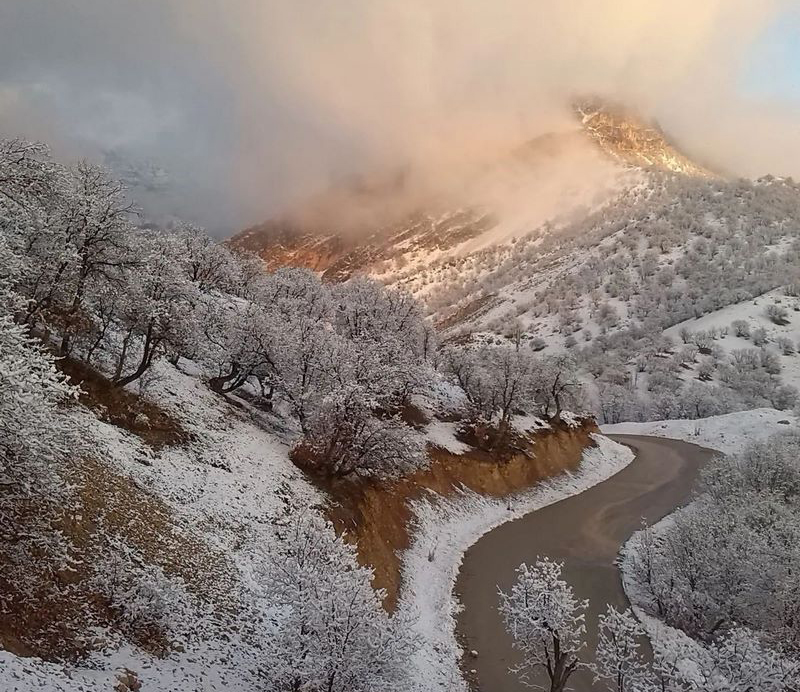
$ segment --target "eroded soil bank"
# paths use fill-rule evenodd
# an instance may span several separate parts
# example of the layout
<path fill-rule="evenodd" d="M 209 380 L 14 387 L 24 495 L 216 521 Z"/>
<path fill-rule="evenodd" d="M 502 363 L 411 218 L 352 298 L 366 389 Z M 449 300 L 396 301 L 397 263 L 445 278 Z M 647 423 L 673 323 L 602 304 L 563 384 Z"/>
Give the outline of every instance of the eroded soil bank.
<path fill-rule="evenodd" d="M 327 489 L 333 500 L 327 514 L 338 530 L 345 532 L 357 543 L 359 560 L 375 570 L 374 587 L 386 589 L 385 606 L 392 611 L 396 605 L 400 582 L 400 553 L 408 547 L 410 540 L 409 527 L 413 518 L 411 503 L 429 491 L 445 497 L 461 486 L 488 496 L 503 497 L 531 487 L 541 480 L 578 467 L 584 449 L 594 444 L 590 434 L 599 432 L 594 421 L 587 421 L 573 429 L 562 424 L 530 435 L 527 454 L 519 451 L 505 461 L 498 461 L 485 452 L 475 449 L 461 455 L 455 455 L 435 447 L 430 448 L 431 462 L 430 467 L 398 482 L 382 483 L 373 481 L 339 482 Z"/>

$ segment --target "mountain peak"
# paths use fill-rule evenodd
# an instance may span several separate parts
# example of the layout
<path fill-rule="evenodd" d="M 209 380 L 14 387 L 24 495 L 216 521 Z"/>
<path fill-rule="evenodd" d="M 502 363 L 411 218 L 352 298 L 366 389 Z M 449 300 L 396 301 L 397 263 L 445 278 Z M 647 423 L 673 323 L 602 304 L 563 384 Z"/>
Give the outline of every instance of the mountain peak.
<path fill-rule="evenodd" d="M 719 178 L 714 173 L 691 160 L 674 145 L 656 123 L 648 123 L 630 109 L 596 98 L 577 101 L 572 108 L 582 128 L 543 134 L 498 157 L 459 186 L 463 188 L 449 200 L 446 195 L 417 197 L 409 193 L 408 177 L 404 174 L 348 181 L 311 200 L 297 213 L 246 229 L 228 241 L 234 246 L 258 253 L 271 268 L 284 265 L 308 267 L 333 280 L 346 279 L 355 272 L 373 270 L 379 263 L 401 257 L 419 262 L 434 258 L 452 257 L 503 244 L 551 226 L 557 226 L 603 206 L 627 188 L 640 182 L 651 173 L 693 178 Z"/>
<path fill-rule="evenodd" d="M 575 102 L 573 109 L 580 119 L 585 131 L 603 152 L 617 160 L 631 166 L 702 177 L 719 177 L 717 174 L 695 162 L 679 150 L 656 122 L 648 123 L 633 111 L 620 105 L 595 97 Z"/>

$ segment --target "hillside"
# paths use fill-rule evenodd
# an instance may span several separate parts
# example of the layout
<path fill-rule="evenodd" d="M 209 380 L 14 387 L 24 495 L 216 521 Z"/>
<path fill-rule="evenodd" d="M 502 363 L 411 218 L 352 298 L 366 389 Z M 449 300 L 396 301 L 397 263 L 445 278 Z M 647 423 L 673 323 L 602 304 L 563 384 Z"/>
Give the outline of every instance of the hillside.
<path fill-rule="evenodd" d="M 467 256 L 484 248 L 507 243 L 537 231 L 541 226 L 564 223 L 611 201 L 621 191 L 643 180 L 643 171 L 669 171 L 710 178 L 709 171 L 690 162 L 656 126 L 645 123 L 619 107 L 586 101 L 574 107 L 575 121 L 571 127 L 542 136 L 481 163 L 453 188 L 416 191 L 411 173 L 372 179 L 362 179 L 335 186 L 286 216 L 243 231 L 230 240 L 230 245 L 257 253 L 270 266 L 302 266 L 321 272 L 327 279 L 342 280 L 356 272 L 373 271 L 384 262 L 415 266 Z M 353 219 L 353 209 L 370 211 Z"/>
<path fill-rule="evenodd" d="M 59 555 L 46 552 L 22 574 L 7 560 L 3 594 L 18 597 L 12 608 L 4 599 L 0 615 L 0 686 L 21 692 L 83 690 L 217 690 L 250 692 L 264 683 L 262 643 L 273 640 L 279 619 L 270 580 L 270 564 L 281 558 L 300 518 L 330 517 L 356 541 L 361 560 L 375 571 L 375 587 L 391 587 L 392 602 L 396 601 L 403 553 L 411 538 L 406 524 L 414 515 L 412 499 L 425 495 L 428 512 L 434 497 L 454 495 L 450 507 L 458 507 L 456 489 L 470 487 L 487 495 L 486 504 L 579 464 L 592 427 L 543 432 L 530 438 L 541 456 L 536 464 L 524 456 L 510 462 L 499 475 L 489 456 L 454 438 L 455 425 L 434 421 L 420 424 L 420 435 L 430 440 L 431 468 L 397 487 L 354 483 L 343 489 L 324 488 L 289 460 L 293 436 L 282 417 L 254 405 L 246 397 L 221 398 L 207 387 L 204 376 L 191 361 L 181 361 L 177 368 L 164 362 L 157 366 L 147 387 L 133 387 L 127 400 L 146 402 L 151 419 L 139 423 L 140 428 L 110 422 L 106 406 L 88 395 L 66 414 L 82 434 L 84 455 L 61 468 L 74 485 L 61 541 L 71 563 L 66 573 L 59 572 Z M 183 438 L 157 445 L 150 436 L 158 414 L 181 429 Z M 419 630 L 416 637 L 444 637 L 448 632 Z M 600 480 L 607 471 L 600 467 L 588 470 Z M 439 665 L 455 666 L 457 651 Z M 410 614 L 417 605 L 412 598 L 402 606 Z M 506 501 L 494 501 L 505 512 Z"/>
<path fill-rule="evenodd" d="M 400 256 L 359 265 L 353 253 L 315 268 L 264 268 L 262 260 L 185 224 L 165 232 L 137 225 L 123 186 L 90 163 L 68 168 L 52 160 L 46 147 L 19 140 L 0 141 L 0 386 L 0 560 L 1 681 L 19 690 L 115 689 L 327 689 L 333 692 L 465 689 L 454 625 L 453 582 L 465 547 L 503 521 L 598 484 L 633 460 L 629 450 L 597 434 L 595 420 L 695 418 L 770 405 L 771 427 L 781 427 L 796 403 L 797 190 L 792 180 L 726 181 L 704 173 L 633 168 L 576 138 L 533 142 L 472 182 L 496 182 L 509 168 L 526 184 L 494 196 L 504 213 L 463 210 L 397 230 Z M 631 141 L 647 142 L 647 160 L 679 161 L 655 129 L 614 139 L 621 157 Z M 550 205 L 528 208 L 527 185 L 558 171 L 557 184 L 542 190 Z M 574 158 L 562 158 L 567 149 L 600 175 L 572 185 Z M 374 275 L 327 282 L 335 270 L 346 277 L 357 264 Z M 547 216 L 574 194 L 565 213 Z"/>
<path fill-rule="evenodd" d="M 191 690 L 324 689 L 334 692 L 436 689 L 413 661 L 424 659 L 446 680 L 457 668 L 459 652 L 447 619 L 452 601 L 436 604 L 442 628 L 431 630 L 417 616 L 417 593 L 403 593 L 423 565 L 407 561 L 421 521 L 417 508 L 483 506 L 487 513 L 475 527 L 490 528 L 508 504 L 555 496 L 601 481 L 631 457 L 624 448 L 596 435 L 596 423 L 584 411 L 572 363 L 503 347 L 490 351 L 445 349 L 416 299 L 363 276 L 334 284 L 305 269 L 265 270 L 260 260 L 215 242 L 200 229 L 184 224 L 168 232 L 138 225 L 123 186 L 97 165 L 64 166 L 53 160 L 44 145 L 5 139 L 0 142 L 0 607 L 0 688 L 18 690 Z M 448 552 L 437 577 L 440 590 L 449 584 L 455 552 Z M 541 482 L 569 471 L 569 475 L 546 486 Z M 429 516 L 424 530 L 437 531 Z"/>
<path fill-rule="evenodd" d="M 794 326 L 800 273 L 800 187 L 790 179 L 728 180 L 691 161 L 656 127 L 640 122 L 623 110 L 587 102 L 575 107 L 581 130 L 539 139 L 499 164 L 514 191 L 515 205 L 461 207 L 436 214 L 424 212 L 368 234 L 335 232 L 335 208 L 328 209 L 326 231 L 312 232 L 276 222 L 241 233 L 230 244 L 257 252 L 269 266 L 307 266 L 328 280 L 340 280 L 363 272 L 417 296 L 446 338 L 491 341 L 496 335 L 526 343 L 546 353 L 570 351 L 583 369 L 595 412 L 609 420 L 711 415 L 760 406 L 793 407 L 797 399 L 796 353 L 800 332 Z M 544 210 L 538 203 L 541 179 L 526 177 L 532 171 L 569 173 L 546 192 L 558 202 Z M 730 323 L 744 316 L 751 323 L 744 334 L 735 336 Z M 765 313 L 772 302 L 789 315 L 776 321 Z M 602 184 L 597 184 L 594 155 L 602 159 Z M 576 150 L 586 157 L 585 143 L 591 143 L 592 158 L 574 158 Z M 381 189 L 379 200 L 397 192 L 392 186 Z M 685 329 L 699 334 L 681 339 Z"/>

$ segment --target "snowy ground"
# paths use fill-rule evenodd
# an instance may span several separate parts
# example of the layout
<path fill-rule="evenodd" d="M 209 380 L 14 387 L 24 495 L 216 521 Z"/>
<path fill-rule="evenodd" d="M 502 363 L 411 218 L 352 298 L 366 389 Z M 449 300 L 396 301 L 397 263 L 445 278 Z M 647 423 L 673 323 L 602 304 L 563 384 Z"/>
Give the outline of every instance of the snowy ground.
<path fill-rule="evenodd" d="M 289 431 L 281 428 L 281 421 L 240 402 L 241 408 L 233 408 L 208 390 L 193 371 L 181 372 L 164 365 L 145 393 L 178 418 L 192 436 L 190 443 L 154 452 L 131 434 L 97 420 L 86 411 L 76 413 L 100 454 L 115 470 L 170 505 L 184 528 L 230 558 L 240 587 L 252 600 L 258 601 L 258 565 L 264 549 L 275 543 L 277 533 L 298 508 L 318 506 L 323 499 L 287 458 Z M 433 498 L 415 503 L 416 526 L 413 544 L 403 556 L 404 586 L 399 607 L 417 616 L 416 630 L 423 644 L 417 663 L 421 689 L 454 692 L 467 689 L 459 668 L 460 650 L 455 637 L 455 616 L 458 606 L 452 590 L 465 549 L 495 526 L 592 487 L 625 467 L 634 458 L 630 450 L 598 434 L 597 447 L 586 451 L 579 471 L 544 482 L 531 491 L 506 499 L 488 498 L 466 491 L 445 500 Z M 188 639 L 184 650 L 161 660 L 119 641 L 75 668 L 0 652 L 0 689 L 12 692 L 68 692 L 111 689 L 125 667 L 136 672 L 144 688 L 168 692 L 245 692 L 258 687 L 252 664 L 260 656 L 252 641 L 240 641 L 237 635 L 217 637 L 221 630 L 203 621 L 196 624 L 203 631 Z M 606 426 L 603 432 L 645 434 L 686 440 L 727 452 L 783 427 L 781 420 L 796 426 L 798 419 L 784 412 L 764 409 L 698 421 L 672 421 Z M 436 422 L 428 427 L 427 440 L 447 450 L 464 451 L 452 423 Z M 519 418 L 515 423 L 520 429 L 541 427 L 540 421 Z"/>
<path fill-rule="evenodd" d="M 601 426 L 602 433 L 615 434 L 647 435 L 686 441 L 725 453 L 738 451 L 749 442 L 764 439 L 779 431 L 798 425 L 798 418 L 790 412 L 765 408 L 748 411 L 738 412 L 694 420 L 675 420 L 644 422 L 628 422 Z"/>
<path fill-rule="evenodd" d="M 282 529 L 300 509 L 320 507 L 324 499 L 287 457 L 292 433 L 278 417 L 253 408 L 240 399 L 234 407 L 209 390 L 191 364 L 182 361 L 179 369 L 159 363 L 143 394 L 176 418 L 191 437 L 187 443 L 154 451 L 133 434 L 104 422 L 82 407 L 73 411 L 97 460 L 170 507 L 181 532 L 200 541 L 226 558 L 232 585 L 231 598 L 254 604 L 255 610 L 268 608 L 258 576 L 264 553 L 274 546 Z M 410 580 L 400 607 L 419 615 L 417 627 L 426 652 L 419 657 L 419 676 L 425 690 L 464 690 L 458 667 L 458 650 L 454 634 L 452 587 L 463 551 L 482 534 L 500 523 L 581 491 L 617 472 L 633 458 L 628 449 L 597 435 L 598 448 L 587 451 L 580 471 L 542 484 L 532 492 L 507 500 L 489 499 L 468 492 L 441 503 L 419 502 L 416 507 L 418 537 L 405 557 L 405 578 Z M 183 625 L 180 650 L 160 659 L 107 632 L 98 632 L 108 644 L 78 665 L 61 665 L 0 651 L 0 690 L 12 692 L 70 692 L 113 689 L 126 670 L 134 671 L 143 689 L 164 692 L 249 692 L 260 687 L 257 672 L 253 669 L 261 654 L 259 646 L 267 636 L 254 622 L 242 623 L 215 608 L 207 611 L 174 612 L 172 616 Z M 466 451 L 464 444 L 455 438 L 455 423 L 435 422 L 428 426 L 426 437 L 432 443 L 456 453 Z M 518 416 L 513 423 L 522 431 L 546 427 L 542 420 Z"/>
<path fill-rule="evenodd" d="M 229 559 L 236 595 L 259 607 L 267 607 L 256 576 L 265 551 L 275 544 L 280 527 L 300 508 L 319 506 L 323 499 L 288 458 L 287 432 L 279 429 L 279 421 L 242 403 L 236 409 L 210 391 L 185 362 L 181 366 L 187 373 L 161 362 L 146 395 L 179 420 L 193 438 L 186 444 L 155 452 L 134 435 L 100 420 L 81 408 L 74 412 L 97 456 L 117 472 L 171 506 L 183 532 L 199 539 Z M 253 668 L 260 655 L 257 643 L 244 635 L 238 623 L 222 612 L 174 613 L 174 618 L 189 631 L 182 650 L 163 658 L 157 658 L 109 635 L 109 645 L 78 666 L 57 665 L 34 658 L 20 658 L 0 650 L 0 689 L 4 692 L 76 692 L 114 689 L 118 672 L 127 668 L 136 672 L 144 692 L 251 692 L 261 684 Z"/>
<path fill-rule="evenodd" d="M 759 296 L 754 299 L 731 305 L 698 318 L 679 323 L 665 330 L 664 334 L 671 337 L 677 344 L 681 343 L 680 332 L 684 329 L 695 332 L 717 329 L 723 332 L 727 327 L 727 333 L 723 335 L 715 342 L 728 354 L 737 349 L 755 348 L 752 340 L 736 336 L 730 326 L 733 321 L 740 320 L 746 322 L 751 330 L 765 329 L 769 341 L 764 347 L 779 356 L 781 367 L 781 380 L 785 383 L 800 388 L 800 354 L 796 352 L 785 356 L 775 342 L 782 337 L 790 339 L 797 348 L 800 341 L 800 299 L 786 296 L 784 290 L 774 290 Z M 772 304 L 779 304 L 787 310 L 786 325 L 777 325 L 766 316 L 766 307 Z"/>
<path fill-rule="evenodd" d="M 605 434 L 624 434 L 647 435 L 682 440 L 720 451 L 725 454 L 737 452 L 749 443 L 765 439 L 780 431 L 796 427 L 799 421 L 795 415 L 772 409 L 757 409 L 696 420 L 680 420 L 637 423 L 626 423 L 600 426 Z M 621 550 L 620 565 L 624 590 L 647 634 L 656 653 L 668 660 L 676 660 L 685 670 L 691 670 L 698 661 L 704 661 L 707 656 L 703 646 L 679 630 L 646 613 L 639 605 L 645 601 L 641 586 L 636 580 L 633 562 L 642 538 L 642 532 L 637 532 L 626 543 Z M 675 512 L 651 527 L 656 534 L 665 529 L 674 521 Z"/>
<path fill-rule="evenodd" d="M 646 601 L 641 585 L 636 579 L 633 565 L 634 557 L 637 553 L 644 532 L 636 532 L 622 548 L 619 564 L 624 590 L 631 604 L 632 610 L 641 623 L 651 643 L 655 654 L 663 660 L 672 661 L 683 671 L 692 671 L 698 663 L 706 660 L 707 654 L 702 644 L 694 640 L 682 631 L 670 626 L 648 613 L 639 605 Z M 667 528 L 673 521 L 674 514 L 663 519 L 652 527 L 656 533 Z"/>
<path fill-rule="evenodd" d="M 585 450 L 580 469 L 574 474 L 567 473 L 540 484 L 532 490 L 509 498 L 488 498 L 469 491 L 464 491 L 448 499 L 433 498 L 415 503 L 414 509 L 416 520 L 413 543 L 403 556 L 404 587 L 400 597 L 400 608 L 416 614 L 416 628 L 423 645 L 418 656 L 417 674 L 419 683 L 424 690 L 466 691 L 467 685 L 460 674 L 459 661 L 462 653 L 455 636 L 455 617 L 458 606 L 453 590 L 464 552 L 484 534 L 501 524 L 583 491 L 610 477 L 628 465 L 634 458 L 631 450 L 601 435 L 594 435 L 597 447 Z"/>

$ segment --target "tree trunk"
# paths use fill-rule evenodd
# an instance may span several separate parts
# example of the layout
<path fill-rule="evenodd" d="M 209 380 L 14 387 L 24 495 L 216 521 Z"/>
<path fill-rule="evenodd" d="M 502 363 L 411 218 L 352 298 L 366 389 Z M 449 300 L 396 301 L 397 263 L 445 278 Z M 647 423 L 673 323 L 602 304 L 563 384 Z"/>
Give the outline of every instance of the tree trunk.
<path fill-rule="evenodd" d="M 115 381 L 113 386 L 122 388 L 141 377 L 145 373 L 152 363 L 152 360 L 159 343 L 152 335 L 153 327 L 152 322 L 148 327 L 144 340 L 142 357 L 138 366 L 134 372 Z"/>
<path fill-rule="evenodd" d="M 569 655 L 561 652 L 560 640 L 558 636 L 553 633 L 553 658 L 554 664 L 551 668 L 548 662 L 548 672 L 550 679 L 550 692 L 564 692 L 569 678 L 579 663 L 577 657 L 569 661 Z"/>
<path fill-rule="evenodd" d="M 108 328 L 104 326 L 97 338 L 93 342 L 87 351 L 86 355 L 86 359 L 87 363 L 91 364 L 92 359 L 95 352 L 99 347 L 105 337 Z"/>
<path fill-rule="evenodd" d="M 491 447 L 492 451 L 502 450 L 502 448 L 508 436 L 510 425 L 510 417 L 503 413 L 499 422 L 495 439 Z"/>
<path fill-rule="evenodd" d="M 125 362 L 127 358 L 127 352 L 133 333 L 133 329 L 131 326 L 128 330 L 123 340 L 121 352 L 117 360 L 117 366 L 116 364 L 114 375 L 112 379 L 115 381 L 121 378 Z"/>
<path fill-rule="evenodd" d="M 214 392 L 222 394 L 231 392 L 244 384 L 247 379 L 247 375 L 241 372 L 238 364 L 232 362 L 230 372 L 226 375 L 209 378 L 209 386 Z"/>
<path fill-rule="evenodd" d="M 65 356 L 69 355 L 72 324 L 82 305 L 85 287 L 89 272 L 84 260 L 84 265 L 82 266 L 75 292 L 70 308 L 67 314 L 66 327 L 63 335 L 60 349 L 61 355 Z"/>

